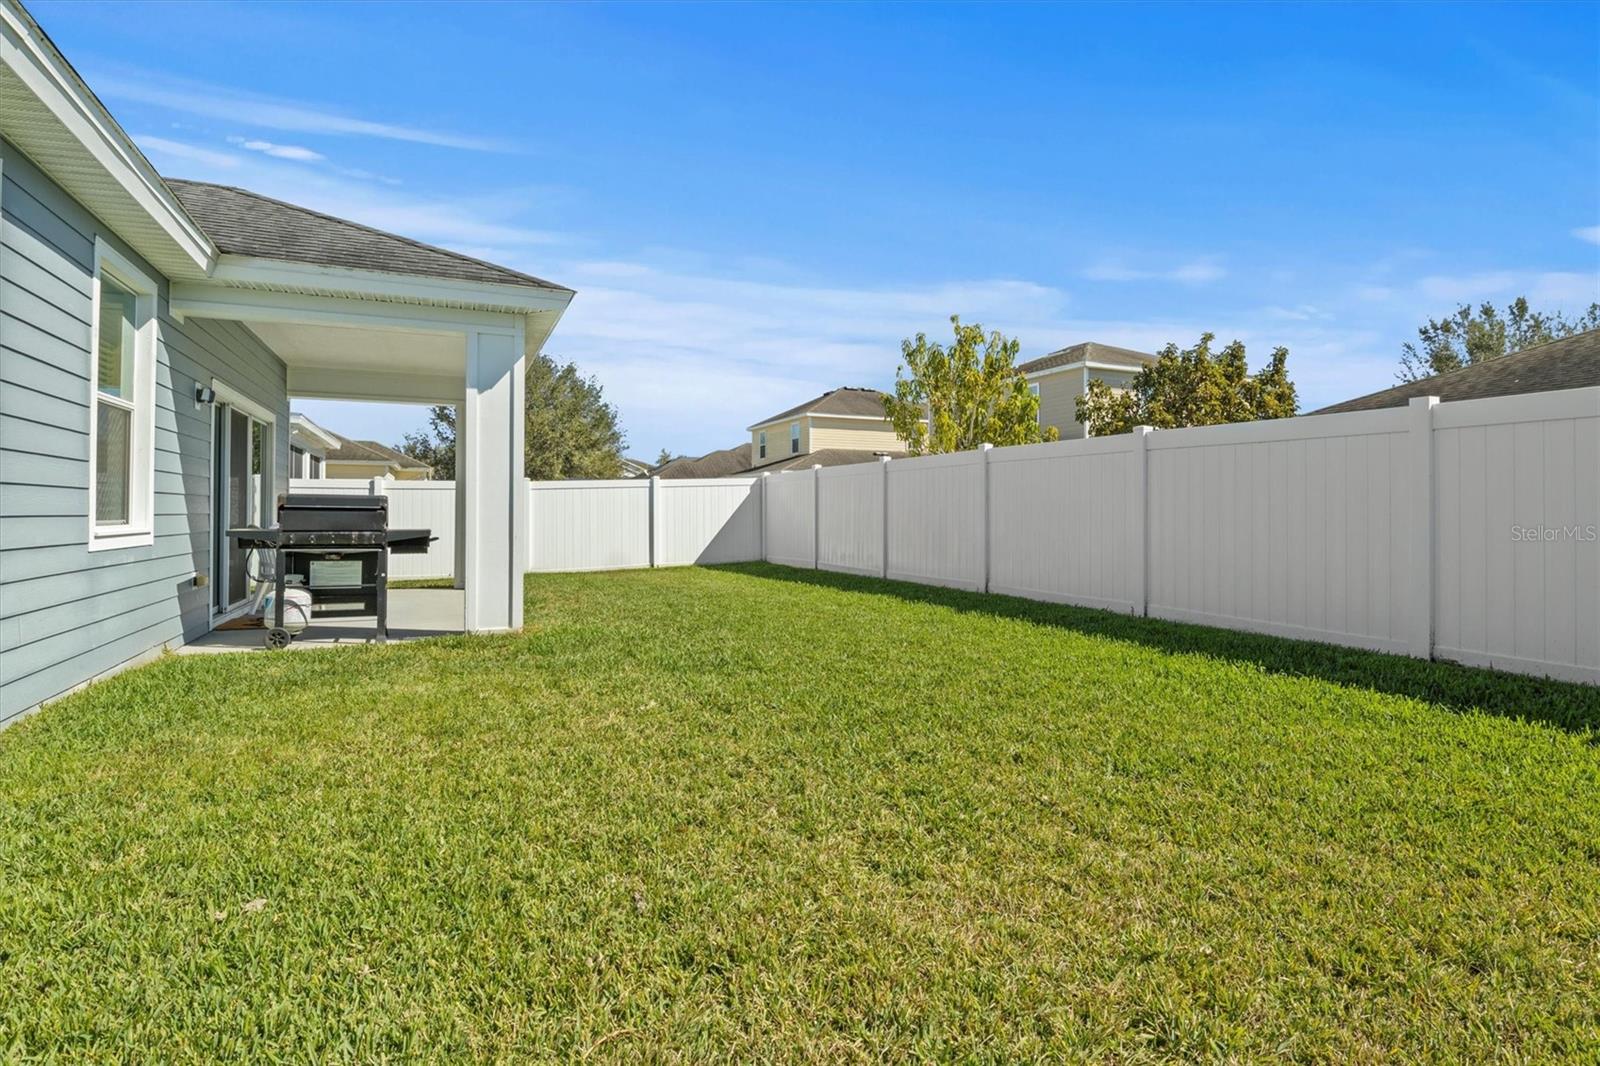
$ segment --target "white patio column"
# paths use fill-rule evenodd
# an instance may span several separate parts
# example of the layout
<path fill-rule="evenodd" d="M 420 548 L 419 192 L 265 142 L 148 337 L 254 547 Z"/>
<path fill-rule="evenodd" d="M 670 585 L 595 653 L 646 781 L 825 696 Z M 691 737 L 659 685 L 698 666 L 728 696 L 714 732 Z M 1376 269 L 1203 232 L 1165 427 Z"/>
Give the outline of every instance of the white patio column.
<path fill-rule="evenodd" d="M 458 428 L 458 455 L 464 455 L 466 476 L 460 485 L 465 501 L 465 628 L 472 632 L 519 630 L 523 620 L 522 577 L 526 501 L 523 489 L 524 405 L 525 368 L 521 327 L 514 329 L 474 329 L 467 334 L 464 413 L 466 425 Z"/>
<path fill-rule="evenodd" d="M 464 402 L 455 405 L 456 444 L 454 483 L 454 558 L 453 565 L 454 585 L 455 589 L 464 589 L 466 572 L 466 516 L 467 512 L 465 487 L 466 479 L 465 469 L 466 453 L 465 445 L 466 419 L 466 406 Z"/>

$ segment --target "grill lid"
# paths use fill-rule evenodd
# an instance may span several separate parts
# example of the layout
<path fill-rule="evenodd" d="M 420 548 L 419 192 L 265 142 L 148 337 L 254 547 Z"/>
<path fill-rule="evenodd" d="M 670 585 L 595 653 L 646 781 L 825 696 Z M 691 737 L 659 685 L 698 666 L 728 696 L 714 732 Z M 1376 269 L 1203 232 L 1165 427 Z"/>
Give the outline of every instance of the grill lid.
<path fill-rule="evenodd" d="M 304 493 L 300 494 L 288 494 L 282 497 L 279 506 L 280 511 L 285 509 L 298 510 L 302 509 L 339 511 L 344 510 L 366 511 L 387 509 L 387 497 L 379 495 L 366 495 L 319 493 Z"/>

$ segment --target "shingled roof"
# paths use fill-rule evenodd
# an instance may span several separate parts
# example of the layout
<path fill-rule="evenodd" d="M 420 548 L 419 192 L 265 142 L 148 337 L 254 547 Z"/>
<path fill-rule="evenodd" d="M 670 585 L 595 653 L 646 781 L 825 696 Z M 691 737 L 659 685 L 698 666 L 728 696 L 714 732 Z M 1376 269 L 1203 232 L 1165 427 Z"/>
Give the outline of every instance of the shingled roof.
<path fill-rule="evenodd" d="M 1339 413 L 1404 406 L 1414 397 L 1437 396 L 1445 402 L 1536 392 L 1600 386 L 1600 330 L 1592 330 L 1416 381 L 1410 382 L 1319 409 L 1311 414 Z"/>
<path fill-rule="evenodd" d="M 876 389 L 852 387 L 843 387 L 828 391 L 808 401 L 753 424 L 748 428 L 753 429 L 792 418 L 800 414 L 886 417 L 883 405 L 884 393 Z"/>
<path fill-rule="evenodd" d="M 751 444 L 747 442 L 731 448 L 711 452 L 699 457 L 677 457 L 650 470 L 648 475 L 666 479 L 709 478 L 729 476 L 748 471 L 751 463 Z"/>
<path fill-rule="evenodd" d="M 407 469 L 431 469 L 428 465 L 411 456 L 377 442 L 368 440 L 357 441 L 332 433 L 339 442 L 337 447 L 327 452 L 326 459 L 337 462 L 366 462 L 383 463 Z"/>
<path fill-rule="evenodd" d="M 470 282 L 513 285 L 570 293 L 565 287 L 484 261 L 231 186 L 167 178 L 166 182 L 189 214 L 221 252 L 283 261 Z"/>
<path fill-rule="evenodd" d="M 1091 362 L 1122 366 L 1137 370 L 1155 361 L 1156 355 L 1129 349 L 1092 342 L 1083 342 L 1059 350 L 1019 365 L 1016 369 L 1019 373 L 1026 374 L 1082 362 Z"/>

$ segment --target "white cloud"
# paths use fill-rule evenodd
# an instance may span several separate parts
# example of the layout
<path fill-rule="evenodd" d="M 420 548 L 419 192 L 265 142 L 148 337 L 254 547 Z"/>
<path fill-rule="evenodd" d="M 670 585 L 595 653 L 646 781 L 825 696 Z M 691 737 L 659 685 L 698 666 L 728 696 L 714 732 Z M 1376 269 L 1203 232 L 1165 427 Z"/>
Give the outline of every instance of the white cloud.
<path fill-rule="evenodd" d="M 239 167 L 244 160 L 236 155 L 154 135 L 140 134 L 133 138 L 142 150 L 149 156 L 202 164 L 209 167 L 230 170 Z M 165 169 L 158 165 L 157 170 Z"/>
<path fill-rule="evenodd" d="M 241 125 L 305 133 L 376 138 L 476 151 L 505 151 L 508 146 L 492 138 L 430 130 L 347 115 L 320 105 L 265 97 L 215 85 L 174 78 L 146 71 L 123 69 L 119 71 L 97 72 L 89 79 L 101 97 L 161 107 L 176 112 L 232 122 Z"/>
<path fill-rule="evenodd" d="M 1176 282 L 1186 284 L 1204 284 L 1222 279 L 1227 273 L 1217 260 L 1211 257 L 1202 257 L 1165 269 L 1144 269 L 1132 267 L 1121 260 L 1105 260 L 1090 266 L 1081 274 L 1086 280 L 1109 282 L 1156 281 Z"/>
<path fill-rule="evenodd" d="M 272 157 L 302 162 L 323 161 L 326 157 L 312 149 L 296 145 L 285 145 L 258 139 L 249 139 L 233 136 L 228 138 L 228 142 L 251 151 L 259 152 Z"/>
<path fill-rule="evenodd" d="M 1570 308 L 1600 299 L 1600 275 L 1591 273 L 1518 271 L 1502 270 L 1459 275 L 1433 275 L 1421 278 L 1415 285 L 1414 292 L 1425 300 L 1452 306 L 1485 300 L 1508 299 L 1524 295 L 1541 310 Z"/>
<path fill-rule="evenodd" d="M 1572 232 L 1572 236 L 1589 243 L 1600 245 L 1600 225 L 1576 228 Z"/>
<path fill-rule="evenodd" d="M 140 135 L 134 139 L 153 157 L 159 171 L 168 172 L 165 162 L 177 161 L 185 164 L 181 176 L 201 180 L 223 180 L 272 197 L 491 260 L 502 261 L 518 255 L 518 250 L 562 241 L 560 235 L 519 224 L 515 215 L 526 208 L 526 197 L 510 194 L 487 197 L 426 197 L 373 187 L 365 181 L 376 176 L 360 172 L 358 181 L 346 180 L 342 168 L 310 168 L 294 165 L 302 160 L 273 152 L 240 156 L 166 138 Z M 249 147 L 241 137 L 240 147 Z"/>

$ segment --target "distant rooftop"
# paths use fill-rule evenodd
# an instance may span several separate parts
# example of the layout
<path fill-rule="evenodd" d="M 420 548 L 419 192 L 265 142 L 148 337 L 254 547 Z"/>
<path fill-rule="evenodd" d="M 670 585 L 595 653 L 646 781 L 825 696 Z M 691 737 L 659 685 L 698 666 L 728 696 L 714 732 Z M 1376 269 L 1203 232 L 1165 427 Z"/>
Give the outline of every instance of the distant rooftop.
<path fill-rule="evenodd" d="M 1149 353 L 1093 342 L 1083 342 L 1059 350 L 1019 365 L 1016 369 L 1019 373 L 1027 374 L 1083 362 L 1092 362 L 1126 367 L 1136 370 L 1156 361 L 1156 356 Z"/>
<path fill-rule="evenodd" d="M 1600 330 L 1592 330 L 1416 381 L 1405 383 L 1310 412 L 1314 414 L 1338 413 L 1404 406 L 1414 397 L 1437 396 L 1444 402 L 1518 394 L 1600 386 Z"/>
<path fill-rule="evenodd" d="M 339 442 L 339 447 L 329 450 L 326 459 L 338 462 L 378 462 L 411 469 L 431 469 L 428 465 L 411 456 L 377 442 L 369 440 L 353 440 L 334 433 Z"/>
<path fill-rule="evenodd" d="M 751 429 L 792 418 L 802 414 L 886 417 L 883 405 L 884 393 L 876 389 L 852 387 L 843 387 L 828 391 L 804 403 L 752 424 Z"/>

